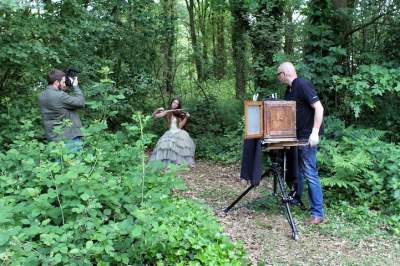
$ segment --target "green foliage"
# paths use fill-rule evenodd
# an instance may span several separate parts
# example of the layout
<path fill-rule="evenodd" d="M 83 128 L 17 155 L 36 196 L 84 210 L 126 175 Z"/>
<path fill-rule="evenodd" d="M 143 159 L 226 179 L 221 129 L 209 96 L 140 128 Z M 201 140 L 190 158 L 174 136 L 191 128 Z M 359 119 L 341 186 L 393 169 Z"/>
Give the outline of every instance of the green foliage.
<path fill-rule="evenodd" d="M 18 132 L 27 131 L 23 134 L 32 138 L 41 139 L 43 134 L 41 120 L 37 100 L 37 95 L 33 94 L 19 95 L 14 93 L 8 97 L 3 97 L 0 101 L 0 126 L 1 130 L 0 141 L 0 151 L 7 148 L 15 139 L 17 135 L 15 134 Z"/>
<path fill-rule="evenodd" d="M 334 139 L 325 139 L 320 146 L 320 151 L 318 159 L 320 172 L 322 177 L 321 182 L 325 188 L 328 188 L 326 194 L 328 198 L 344 200 L 374 209 L 378 209 L 387 214 L 396 215 L 400 209 L 400 179 L 399 172 L 400 148 L 397 144 L 382 142 L 384 132 L 370 129 L 358 129 L 351 127 L 347 128 L 338 120 L 331 118 L 326 121 L 327 129 L 327 138 L 334 135 Z M 393 230 L 398 230 L 397 224 Z M 397 219 L 395 215 L 392 219 Z"/>
<path fill-rule="evenodd" d="M 331 89 L 342 95 L 342 99 L 345 106 L 351 110 L 356 118 L 358 118 L 362 112 L 363 108 L 374 109 L 376 105 L 375 102 L 377 97 L 381 97 L 385 94 L 389 94 L 393 97 L 400 95 L 400 69 L 391 69 L 378 65 L 362 65 L 359 69 L 358 73 L 350 77 L 333 76 L 332 79 L 333 83 Z"/>
<path fill-rule="evenodd" d="M 243 122 L 243 107 L 241 102 L 222 99 L 220 100 L 211 96 L 207 101 L 202 100 L 190 101 L 185 105 L 190 106 L 190 110 L 191 117 L 187 127 L 196 144 L 196 157 L 203 158 L 229 163 L 239 161 L 241 153 Z"/>
<path fill-rule="evenodd" d="M 144 93 L 140 85 L 144 79 L 150 79 L 149 74 L 154 74 L 156 70 L 153 64 L 156 59 L 159 38 L 157 34 L 161 19 L 158 15 L 158 7 L 152 1 L 140 1 L 115 3 L 104 1 L 91 1 L 89 6 L 81 1 L 64 1 L 55 3 L 50 1 L 38 1 L 15 8 L 5 4 L 0 6 L 0 26 L 2 30 L 2 37 L 0 41 L 0 62 L 2 66 L 0 72 L 1 80 L 0 85 L 3 95 L 17 89 L 22 92 L 24 88 L 35 88 L 39 85 L 37 80 L 43 79 L 46 73 L 52 68 L 58 68 L 63 69 L 71 65 L 75 66 L 82 70 L 80 77 L 81 84 L 87 85 L 89 80 L 97 78 L 96 70 L 107 64 L 114 70 L 112 78 L 120 87 L 129 86 L 130 93 L 139 97 Z M 152 81 L 158 77 L 151 77 Z"/>
<path fill-rule="evenodd" d="M 90 99 L 87 103 L 88 107 L 94 111 L 95 120 L 96 119 L 103 121 L 107 121 L 107 119 L 115 117 L 119 112 L 118 110 L 120 110 L 125 98 L 121 90 L 117 90 L 114 85 L 114 81 L 110 79 L 110 75 L 113 73 L 109 67 L 103 67 L 98 71 L 102 76 L 99 83 L 94 83 L 91 88 L 87 90 L 88 92 L 86 97 Z"/>
<path fill-rule="evenodd" d="M 175 178 L 173 169 L 165 169 L 161 164 L 144 165 L 144 149 L 154 136 L 143 133 L 150 119 L 137 114 L 132 118 L 136 123 L 124 125 L 124 130 L 114 134 L 104 131 L 107 127 L 104 122 L 93 123 L 86 130 L 83 150 L 78 153 L 70 153 L 63 142 L 52 142 L 46 145 L 35 140 L 30 133 L 33 124 L 26 123 L 23 131 L 17 135 L 7 151 L 0 154 L 0 259 L 4 265 L 18 265 L 22 264 L 37 265 L 45 264 L 60 265 L 69 264 L 80 265 L 89 264 L 96 265 L 147 264 L 156 265 L 187 264 L 245 265 L 243 248 L 230 242 L 222 233 L 221 228 L 211 216 L 210 211 L 197 204 L 174 196 L 173 189 L 183 189 L 182 181 Z"/>
<path fill-rule="evenodd" d="M 227 132 L 223 135 L 217 136 L 211 134 L 207 134 L 196 137 L 196 157 L 228 164 L 233 163 L 240 161 L 241 157 L 242 148 L 243 140 L 243 134 L 242 129 L 239 125 L 243 126 L 243 122 L 240 122 L 237 130 Z"/>
<path fill-rule="evenodd" d="M 306 64 L 304 75 L 310 79 L 319 90 L 318 90 L 322 99 L 326 98 L 326 106 L 331 100 L 331 95 L 327 88 L 332 74 L 343 74 L 345 70 L 343 60 L 346 54 L 346 47 L 341 46 L 343 42 L 340 38 L 343 31 L 343 23 L 338 23 L 335 19 L 337 12 L 334 7 L 334 3 L 330 1 L 311 0 L 307 3 L 307 7 L 303 11 L 306 16 L 306 20 L 303 28 L 304 34 L 304 60 Z"/>
<path fill-rule="evenodd" d="M 249 32 L 251 38 L 251 42 L 254 48 L 251 52 L 254 54 L 253 59 L 252 66 L 254 77 L 254 82 L 257 90 L 264 90 L 266 89 L 276 82 L 276 77 L 275 73 L 276 69 L 273 58 L 275 53 L 279 51 L 281 47 L 281 37 L 283 33 L 284 27 L 282 27 L 283 13 L 285 5 L 285 1 L 277 1 L 255 1 L 247 7 L 252 11 L 253 20 L 252 20 Z"/>

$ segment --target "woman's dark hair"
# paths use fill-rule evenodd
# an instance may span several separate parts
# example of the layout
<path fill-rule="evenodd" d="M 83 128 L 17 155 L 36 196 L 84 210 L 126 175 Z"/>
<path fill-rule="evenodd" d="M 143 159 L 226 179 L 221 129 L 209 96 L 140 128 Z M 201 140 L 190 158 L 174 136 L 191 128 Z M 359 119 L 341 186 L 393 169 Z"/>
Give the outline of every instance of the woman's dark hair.
<path fill-rule="evenodd" d="M 180 99 L 176 97 L 177 98 L 174 98 L 170 101 L 169 108 L 171 108 L 173 101 L 177 100 L 179 103 L 177 108 L 175 109 L 181 109 L 182 107 L 181 106 L 182 104 Z"/>
<path fill-rule="evenodd" d="M 184 119 L 185 115 L 185 113 L 181 111 L 175 111 L 173 112 L 169 112 L 166 117 L 167 123 L 167 125 L 165 126 L 169 127 L 171 123 L 172 117 L 173 116 L 174 116 L 178 119 L 178 123 Z M 173 101 L 177 100 L 179 103 L 176 109 L 180 109 L 182 108 L 182 104 L 180 99 L 176 97 L 177 98 L 174 98 L 170 101 L 169 108 L 171 108 Z"/>

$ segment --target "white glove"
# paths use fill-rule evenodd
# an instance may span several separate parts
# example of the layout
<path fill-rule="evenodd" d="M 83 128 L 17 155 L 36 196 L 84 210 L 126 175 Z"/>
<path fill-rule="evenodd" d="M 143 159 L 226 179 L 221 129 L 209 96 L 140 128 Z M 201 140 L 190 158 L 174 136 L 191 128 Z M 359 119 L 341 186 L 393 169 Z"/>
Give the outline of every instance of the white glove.
<path fill-rule="evenodd" d="M 313 128 L 312 131 L 311 135 L 310 133 L 309 141 L 308 141 L 310 146 L 313 147 L 318 145 L 319 141 L 319 128 Z"/>
<path fill-rule="evenodd" d="M 75 78 L 70 78 L 71 80 L 71 82 L 74 87 L 79 85 L 78 84 L 78 82 L 79 84 L 78 79 L 77 77 L 73 77 Z"/>
<path fill-rule="evenodd" d="M 258 97 L 259 94 L 257 93 L 253 95 L 253 101 L 257 101 Z"/>

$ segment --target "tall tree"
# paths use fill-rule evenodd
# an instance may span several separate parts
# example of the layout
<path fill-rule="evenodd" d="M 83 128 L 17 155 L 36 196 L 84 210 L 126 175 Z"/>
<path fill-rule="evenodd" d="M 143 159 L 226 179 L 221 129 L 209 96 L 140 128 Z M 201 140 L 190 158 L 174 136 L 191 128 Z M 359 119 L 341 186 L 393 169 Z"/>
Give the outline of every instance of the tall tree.
<path fill-rule="evenodd" d="M 195 20 L 195 7 L 194 0 L 185 0 L 186 6 L 188 11 L 189 19 L 190 35 L 193 52 L 194 61 L 196 69 L 198 82 L 199 81 L 203 81 L 204 79 L 204 68 L 201 56 L 201 51 L 197 36 Z"/>
<path fill-rule="evenodd" d="M 339 54 L 336 56 L 337 60 L 337 65 L 342 66 L 341 72 L 350 74 L 351 67 L 350 64 L 350 47 L 351 43 L 350 40 L 351 36 L 347 33 L 352 27 L 352 13 L 354 8 L 355 0 L 333 0 L 333 5 L 334 11 L 331 23 L 334 34 L 336 37 L 336 43 L 340 48 L 345 49 L 345 53 Z"/>
<path fill-rule="evenodd" d="M 290 5 L 287 5 L 287 6 L 284 11 L 284 12 L 286 19 L 286 26 L 284 36 L 284 50 L 285 54 L 289 55 L 293 55 L 294 51 L 294 30 L 293 17 L 294 7 Z"/>
<path fill-rule="evenodd" d="M 226 55 L 225 42 L 225 12 L 226 6 L 225 1 L 221 0 L 214 0 L 212 7 L 212 20 L 211 22 L 213 31 L 213 67 L 214 77 L 219 80 L 224 78 L 225 74 L 225 69 L 227 61 Z"/>
<path fill-rule="evenodd" d="M 231 0 L 230 5 L 231 13 L 233 18 L 232 21 L 232 51 L 233 62 L 235 70 L 235 94 L 237 99 L 243 99 L 245 92 L 247 79 L 248 63 L 246 56 L 248 33 L 249 26 L 246 18 L 247 10 L 244 0 Z"/>
<path fill-rule="evenodd" d="M 347 34 L 351 42 L 351 57 L 354 68 L 361 64 L 387 64 L 389 61 L 393 63 L 399 62 L 399 49 L 397 48 L 399 39 L 399 32 L 400 2 L 388 0 L 383 1 L 373 0 L 367 1 L 360 1 L 356 3 L 353 14 L 353 24 L 352 28 L 348 29 Z"/>
<path fill-rule="evenodd" d="M 341 50 L 332 50 L 339 45 L 336 44 L 338 38 L 337 33 L 332 26 L 332 19 L 334 12 L 333 2 L 329 0 L 312 0 L 308 2 L 306 13 L 305 33 L 306 31 L 304 46 L 304 61 L 308 67 L 308 75 L 313 81 L 313 82 L 321 92 L 320 94 L 329 98 L 334 95 L 327 95 L 332 92 L 328 91 L 331 75 L 334 73 L 342 72 L 342 67 L 335 64 L 336 62 L 336 52 Z"/>
<path fill-rule="evenodd" d="M 255 85 L 259 88 L 266 88 L 273 82 L 275 82 L 275 75 L 272 82 L 270 77 L 266 71 L 268 67 L 274 66 L 273 55 L 282 49 L 282 38 L 281 38 L 283 30 L 282 25 L 283 18 L 284 2 L 279 0 L 274 0 L 272 1 L 258 1 L 254 14 L 254 21 L 251 28 L 251 41 L 253 45 L 253 57 Z"/>
<path fill-rule="evenodd" d="M 306 62 L 310 66 L 314 76 L 318 77 L 321 87 L 326 87 L 332 74 L 342 74 L 349 71 L 349 56 L 348 52 L 350 43 L 348 31 L 352 28 L 352 12 L 354 8 L 354 0 L 336 0 L 332 1 L 326 0 L 311 0 L 308 4 L 306 30 L 307 34 L 304 50 L 304 58 Z"/>
<path fill-rule="evenodd" d="M 204 79 L 207 79 L 210 71 L 209 70 L 209 62 L 208 49 L 209 33 L 208 29 L 210 17 L 210 1 L 208 0 L 196 0 L 196 4 L 195 6 L 197 18 L 197 22 L 199 30 L 198 36 L 200 36 L 201 47 L 201 51 L 204 75 Z"/>
<path fill-rule="evenodd" d="M 173 92 L 173 87 L 174 61 L 174 53 L 173 55 L 175 40 L 175 25 L 176 15 L 175 4 L 175 0 L 162 0 L 163 21 L 164 25 L 163 30 L 163 37 L 162 41 L 161 48 L 163 59 L 163 81 L 165 90 L 170 94 Z"/>

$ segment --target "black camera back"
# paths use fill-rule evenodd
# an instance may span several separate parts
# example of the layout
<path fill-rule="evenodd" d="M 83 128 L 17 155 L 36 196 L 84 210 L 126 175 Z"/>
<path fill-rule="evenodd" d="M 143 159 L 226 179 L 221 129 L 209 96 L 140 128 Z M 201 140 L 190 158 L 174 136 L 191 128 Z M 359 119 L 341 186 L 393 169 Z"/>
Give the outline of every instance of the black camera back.
<path fill-rule="evenodd" d="M 77 73 L 78 73 L 82 72 L 78 69 L 73 67 L 69 67 L 65 69 L 64 72 L 66 75 L 66 77 L 65 82 L 66 86 L 71 87 L 73 84 L 73 80 L 75 76 L 76 78 Z"/>

